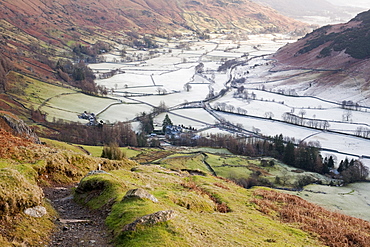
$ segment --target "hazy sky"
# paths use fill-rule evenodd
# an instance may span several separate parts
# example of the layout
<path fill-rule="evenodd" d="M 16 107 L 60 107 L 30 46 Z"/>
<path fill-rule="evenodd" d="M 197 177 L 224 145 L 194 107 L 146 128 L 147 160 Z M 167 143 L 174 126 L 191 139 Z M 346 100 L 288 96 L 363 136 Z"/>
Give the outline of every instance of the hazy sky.
<path fill-rule="evenodd" d="M 326 0 L 328 1 L 332 3 L 332 4 L 346 6 L 356 6 L 370 9 L 370 0 Z"/>

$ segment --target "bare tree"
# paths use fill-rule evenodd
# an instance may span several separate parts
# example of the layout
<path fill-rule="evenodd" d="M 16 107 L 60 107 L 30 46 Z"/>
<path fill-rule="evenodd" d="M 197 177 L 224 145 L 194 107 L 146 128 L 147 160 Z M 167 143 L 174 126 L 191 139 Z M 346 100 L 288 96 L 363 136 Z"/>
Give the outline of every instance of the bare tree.
<path fill-rule="evenodd" d="M 267 118 L 272 119 L 274 116 L 275 115 L 271 112 L 265 112 L 265 118 Z"/>
<path fill-rule="evenodd" d="M 299 115 L 301 116 L 301 125 L 305 124 L 304 123 L 304 115 L 306 115 L 306 111 L 303 109 L 299 111 Z"/>
<path fill-rule="evenodd" d="M 350 110 L 345 110 L 342 116 L 343 121 L 350 122 L 352 119 L 352 111 Z"/>
<path fill-rule="evenodd" d="M 184 86 L 184 90 L 188 92 L 192 89 L 192 85 L 191 87 L 190 83 L 186 83 Z"/>
<path fill-rule="evenodd" d="M 228 105 L 228 108 L 230 112 L 233 112 L 235 109 L 236 108 L 232 105 Z"/>

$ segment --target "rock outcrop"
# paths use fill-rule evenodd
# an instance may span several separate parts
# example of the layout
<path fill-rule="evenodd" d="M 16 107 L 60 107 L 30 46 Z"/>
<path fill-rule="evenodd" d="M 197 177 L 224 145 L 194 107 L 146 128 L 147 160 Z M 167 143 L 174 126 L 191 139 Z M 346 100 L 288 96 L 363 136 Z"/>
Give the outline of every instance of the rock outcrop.
<path fill-rule="evenodd" d="M 34 143 L 38 144 L 42 143 L 41 142 L 37 135 L 24 123 L 24 121 L 9 113 L 0 111 L 0 127 L 11 133 L 16 136 L 26 139 Z"/>
<path fill-rule="evenodd" d="M 144 216 L 137 219 L 133 222 L 124 226 L 122 231 L 134 231 L 136 230 L 138 225 L 152 226 L 153 225 L 161 222 L 165 222 L 172 219 L 176 217 L 176 212 L 173 210 L 169 210 L 165 211 L 159 211 L 155 213 L 147 215 Z"/>
<path fill-rule="evenodd" d="M 127 199 L 128 198 L 133 198 L 148 199 L 156 203 L 158 202 L 157 198 L 156 198 L 145 190 L 140 188 L 136 189 L 133 189 L 128 191 L 124 197 L 123 200 Z"/>

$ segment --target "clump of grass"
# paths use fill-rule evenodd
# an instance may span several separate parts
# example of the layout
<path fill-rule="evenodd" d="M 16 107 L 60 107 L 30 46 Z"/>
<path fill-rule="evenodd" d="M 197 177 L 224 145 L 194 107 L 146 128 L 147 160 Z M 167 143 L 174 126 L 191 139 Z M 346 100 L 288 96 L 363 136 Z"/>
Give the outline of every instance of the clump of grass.
<path fill-rule="evenodd" d="M 4 217 L 13 215 L 18 213 L 22 211 L 26 208 L 35 206 L 40 205 L 42 201 L 43 195 L 41 188 L 36 185 L 31 183 L 19 172 L 13 169 L 5 168 L 0 169 L 0 217 Z"/>
<path fill-rule="evenodd" d="M 197 192 L 202 195 L 208 196 L 215 204 L 216 205 L 216 209 L 218 212 L 225 213 L 231 212 L 231 210 L 226 203 L 222 201 L 218 194 L 211 192 L 208 190 L 199 186 L 193 181 L 189 181 L 182 184 L 183 187 Z"/>
<path fill-rule="evenodd" d="M 334 247 L 345 246 L 370 246 L 370 222 L 333 212 L 327 210 L 314 204 L 308 202 L 296 196 L 277 192 L 272 190 L 258 189 L 254 191 L 255 198 L 251 201 L 258 205 L 258 210 L 266 214 L 272 215 L 284 222 L 291 223 L 297 223 L 302 230 L 317 234 L 322 242 L 326 245 Z"/>
<path fill-rule="evenodd" d="M 134 221 L 139 217 L 157 212 L 163 210 L 162 205 L 148 200 L 136 198 L 128 198 L 114 204 L 111 211 L 106 220 L 107 225 L 112 229 L 115 237 L 115 243 L 119 246 L 144 246 L 150 244 L 150 246 L 170 246 L 175 246 L 176 242 L 176 233 L 172 232 L 170 224 L 167 222 L 160 223 L 150 226 L 146 226 L 142 225 L 137 228 L 136 231 L 123 231 L 124 226 Z M 173 243 L 173 245 L 168 244 Z"/>
<path fill-rule="evenodd" d="M 48 214 L 42 217 L 36 218 L 20 213 L 12 217 L 7 217 L 7 219 L 0 219 L 0 242 L 1 246 L 45 246 L 49 243 L 51 234 L 55 227 L 54 220 L 57 214 L 50 204 L 49 205 L 46 201 L 43 205 L 46 207 Z"/>
<path fill-rule="evenodd" d="M 109 160 L 100 158 L 96 158 L 76 153 L 72 153 L 67 151 L 57 151 L 59 152 L 52 153 L 48 156 L 43 158 L 45 161 L 35 163 L 34 169 L 38 172 L 40 178 L 50 181 L 54 183 L 65 184 L 70 184 L 79 180 L 83 178 L 89 171 L 98 169 L 98 164 L 101 164 L 103 170 L 107 171 L 133 167 L 138 164 L 125 158 L 119 161 L 115 160 Z"/>
<path fill-rule="evenodd" d="M 113 160 L 121 160 L 124 158 L 126 158 L 126 153 L 121 150 L 118 145 L 119 144 L 112 142 L 114 143 L 110 143 L 108 146 L 104 146 L 102 152 L 101 157 Z"/>
<path fill-rule="evenodd" d="M 84 204 L 86 204 L 91 208 L 95 209 L 99 209 L 110 204 L 112 204 L 122 197 L 123 192 L 127 189 L 125 184 L 114 176 L 110 174 L 99 174 L 88 176 L 81 180 L 76 190 L 75 196 L 77 200 Z"/>
<path fill-rule="evenodd" d="M 189 210 L 191 210 L 195 212 L 207 212 L 211 213 L 215 211 L 215 206 L 214 202 L 210 199 L 203 196 L 195 192 L 189 191 L 191 192 L 174 192 L 167 194 L 168 198 L 176 204 Z"/>

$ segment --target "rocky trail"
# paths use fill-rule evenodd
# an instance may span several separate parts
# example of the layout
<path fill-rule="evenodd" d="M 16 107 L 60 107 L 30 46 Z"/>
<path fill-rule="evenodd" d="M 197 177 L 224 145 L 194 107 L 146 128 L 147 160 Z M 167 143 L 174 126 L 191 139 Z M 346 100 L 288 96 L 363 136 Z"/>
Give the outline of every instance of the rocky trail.
<path fill-rule="evenodd" d="M 44 189 L 45 196 L 50 200 L 52 204 L 59 214 L 59 218 L 56 219 L 57 230 L 52 237 L 49 247 L 56 246 L 75 247 L 73 246 L 83 247 L 87 246 L 106 247 L 114 246 L 109 242 L 112 238 L 111 234 L 108 232 L 104 222 L 107 212 L 93 211 L 76 203 L 73 199 L 72 191 L 70 187 L 55 187 Z"/>

